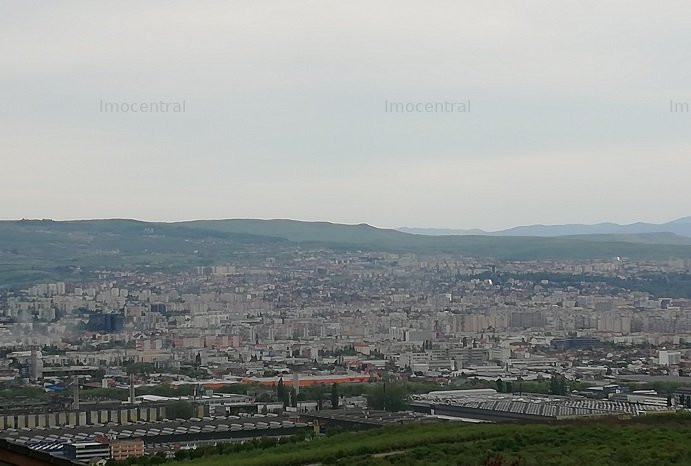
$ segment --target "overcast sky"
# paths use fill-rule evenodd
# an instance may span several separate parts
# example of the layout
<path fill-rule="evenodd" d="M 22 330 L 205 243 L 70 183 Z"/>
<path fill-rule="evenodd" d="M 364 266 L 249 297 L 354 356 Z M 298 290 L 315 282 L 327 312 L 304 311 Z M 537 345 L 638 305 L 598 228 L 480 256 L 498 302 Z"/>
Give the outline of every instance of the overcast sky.
<path fill-rule="evenodd" d="M 192 1 L 178 2 L 0 1 L 0 218 L 98 218 L 121 217 L 163 221 L 205 218 L 284 218 L 370 224 L 387 227 L 412 226 L 498 229 L 523 224 L 664 221 L 691 214 L 691 113 L 670 112 L 670 102 L 691 103 L 691 3 L 687 1 L 586 1 L 474 2 L 342 1 Z M 185 101 L 185 112 L 101 113 L 101 102 L 142 103 Z M 470 112 L 385 112 L 385 102 L 470 102 Z"/>

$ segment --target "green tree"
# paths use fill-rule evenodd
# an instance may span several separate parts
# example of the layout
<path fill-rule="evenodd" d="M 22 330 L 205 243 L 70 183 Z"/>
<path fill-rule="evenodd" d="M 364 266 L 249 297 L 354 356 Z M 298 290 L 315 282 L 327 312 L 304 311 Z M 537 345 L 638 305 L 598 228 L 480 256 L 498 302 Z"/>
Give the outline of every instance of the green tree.
<path fill-rule="evenodd" d="M 496 387 L 498 392 L 502 393 L 506 390 L 505 389 L 504 383 L 501 378 L 498 378 L 496 381 Z"/>
<path fill-rule="evenodd" d="M 279 378 L 279 380 L 277 386 L 277 390 L 276 392 L 278 400 L 281 401 L 284 405 L 284 407 L 288 405 L 288 400 L 289 394 L 288 390 L 285 386 L 282 378 Z"/>
<path fill-rule="evenodd" d="M 291 388 L 289 394 L 290 405 L 293 407 L 297 407 L 298 401 L 298 396 L 296 391 L 295 388 Z"/>
<path fill-rule="evenodd" d="M 407 390 L 405 386 L 400 384 L 384 383 L 379 385 L 367 395 L 368 405 L 369 408 L 389 411 L 393 412 L 405 410 L 406 404 L 405 400 L 407 395 Z"/>
<path fill-rule="evenodd" d="M 148 374 L 154 372 L 154 368 L 153 364 L 147 363 L 131 363 L 126 365 L 125 366 L 125 371 L 129 374 Z"/>
<path fill-rule="evenodd" d="M 566 378 L 562 375 L 553 372 L 549 385 L 550 391 L 549 389 L 550 394 L 557 395 L 566 395 L 568 390 L 566 382 Z"/>
<path fill-rule="evenodd" d="M 190 403 L 186 401 L 177 401 L 166 406 L 166 416 L 171 419 L 177 419 L 175 418 L 186 419 L 190 419 L 194 414 L 194 406 Z"/>
<path fill-rule="evenodd" d="M 319 410 L 319 411 L 323 409 L 323 394 L 321 385 L 318 385 L 317 388 L 316 398 L 317 404 L 317 410 Z"/>
<path fill-rule="evenodd" d="M 330 396 L 332 408 L 336 410 L 339 406 L 339 400 L 340 396 L 339 389 L 338 385 L 335 383 L 333 383 L 331 389 L 331 396 Z"/>

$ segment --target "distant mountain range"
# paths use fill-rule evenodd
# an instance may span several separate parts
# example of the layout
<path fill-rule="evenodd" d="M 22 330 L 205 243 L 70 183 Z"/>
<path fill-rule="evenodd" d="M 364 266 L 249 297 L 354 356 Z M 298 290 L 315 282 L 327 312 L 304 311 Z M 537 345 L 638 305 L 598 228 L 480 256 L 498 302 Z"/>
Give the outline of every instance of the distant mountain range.
<path fill-rule="evenodd" d="M 640 226 L 649 224 L 633 224 L 644 231 L 634 229 L 633 225 L 611 227 L 594 231 L 585 226 L 544 227 L 521 227 L 493 233 L 433 236 L 427 229 L 428 234 L 412 234 L 391 229 L 376 228 L 366 224 L 348 225 L 325 222 L 305 222 L 285 219 L 267 220 L 246 219 L 204 220 L 171 223 L 147 222 L 125 219 L 69 221 L 36 220 L 0 221 L 0 288 L 33 282 L 81 277 L 90 271 L 104 269 L 188 270 L 191 266 L 256 261 L 282 254 L 293 254 L 296 250 L 327 249 L 338 251 L 366 251 L 420 254 L 424 255 L 445 254 L 470 257 L 522 260 L 549 259 L 592 259 L 622 257 L 637 259 L 691 258 L 691 217 L 663 225 L 674 230 L 660 232 L 661 226 Z M 577 234 L 586 231 L 598 234 Z"/>
<path fill-rule="evenodd" d="M 665 223 L 657 224 L 641 222 L 623 225 L 614 223 L 550 225 L 537 224 L 537 225 L 520 226 L 498 231 L 485 231 L 477 229 L 447 229 L 404 227 L 397 229 L 406 233 L 431 236 L 454 235 L 478 235 L 501 236 L 524 236 L 549 237 L 583 235 L 635 235 L 657 233 L 669 233 L 680 236 L 691 238 L 691 216 Z"/>

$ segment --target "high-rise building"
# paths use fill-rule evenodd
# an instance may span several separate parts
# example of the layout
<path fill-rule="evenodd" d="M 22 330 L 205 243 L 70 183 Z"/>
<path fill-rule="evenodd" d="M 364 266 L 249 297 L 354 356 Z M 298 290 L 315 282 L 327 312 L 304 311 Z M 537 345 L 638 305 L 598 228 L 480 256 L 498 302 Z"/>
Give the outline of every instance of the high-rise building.
<path fill-rule="evenodd" d="M 658 361 L 659 365 L 669 366 L 674 365 L 678 365 L 681 361 L 681 353 L 678 351 L 659 351 L 658 356 Z"/>
<path fill-rule="evenodd" d="M 99 314 L 94 314 L 90 316 L 87 325 L 88 330 L 98 332 L 113 333 L 122 331 L 124 326 L 124 316 L 118 313 L 101 313 Z"/>

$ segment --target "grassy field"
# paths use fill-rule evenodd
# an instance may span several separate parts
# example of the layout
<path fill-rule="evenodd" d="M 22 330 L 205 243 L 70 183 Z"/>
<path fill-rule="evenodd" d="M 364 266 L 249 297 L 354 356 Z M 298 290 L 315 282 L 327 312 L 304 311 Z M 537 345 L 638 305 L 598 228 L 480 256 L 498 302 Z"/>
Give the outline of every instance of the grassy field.
<path fill-rule="evenodd" d="M 317 464 L 371 465 L 514 465 L 691 465 L 691 417 L 683 415 L 661 415 L 644 417 L 626 421 L 614 420 L 582 421 L 558 424 L 508 425 L 471 425 L 455 423 L 434 423 L 401 425 L 354 433 L 345 433 L 315 440 L 267 447 L 258 446 L 247 451 L 212 455 L 171 463 L 188 466 L 252 465 L 259 466 Z"/>

